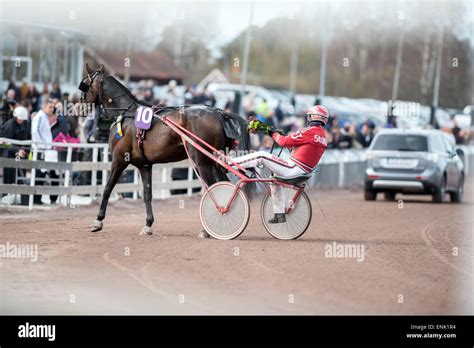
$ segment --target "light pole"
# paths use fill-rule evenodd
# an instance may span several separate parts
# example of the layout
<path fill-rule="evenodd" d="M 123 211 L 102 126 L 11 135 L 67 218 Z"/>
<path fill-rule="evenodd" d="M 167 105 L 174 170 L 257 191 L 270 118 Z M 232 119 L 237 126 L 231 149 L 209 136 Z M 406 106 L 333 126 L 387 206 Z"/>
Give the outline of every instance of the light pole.
<path fill-rule="evenodd" d="M 437 52 L 437 56 L 435 81 L 434 86 L 432 106 L 431 111 L 430 124 L 434 126 L 435 120 L 435 116 L 439 101 L 439 92 L 441 75 L 442 59 L 444 39 L 444 25 L 441 25 L 438 33 Z"/>
<path fill-rule="evenodd" d="M 320 97 L 325 95 L 325 87 L 326 73 L 327 61 L 327 57 L 328 39 L 327 26 L 326 26 L 322 34 L 322 48 L 321 59 L 320 74 L 319 93 Z"/>
<path fill-rule="evenodd" d="M 244 115 L 243 108 L 242 104 L 244 99 L 245 93 L 245 88 L 247 81 L 249 55 L 251 39 L 251 29 L 253 20 L 254 6 L 254 1 L 252 1 L 250 5 L 249 21 L 246 36 L 245 44 L 244 48 L 243 67 L 241 77 L 241 98 L 240 109 L 239 111 L 240 115 Z"/>
<path fill-rule="evenodd" d="M 325 93 L 326 72 L 327 66 L 327 59 L 329 39 L 330 34 L 331 18 L 331 5 L 329 2 L 328 8 L 328 12 L 325 19 L 325 23 L 322 34 L 322 44 L 321 61 L 320 72 L 319 95 L 324 97 Z"/>
<path fill-rule="evenodd" d="M 398 95 L 399 82 L 401 70 L 403 54 L 404 40 L 405 32 L 403 28 L 403 26 L 400 31 L 397 50 L 397 55 L 395 72 L 393 84 L 392 94 L 392 98 L 391 99 L 393 104 L 396 100 Z"/>
<path fill-rule="evenodd" d="M 391 124 L 393 120 L 394 115 L 393 114 L 394 105 L 397 99 L 398 95 L 399 82 L 401 71 L 403 52 L 405 32 L 403 24 L 401 25 L 399 38 L 398 43 L 396 64 L 393 84 L 392 93 L 391 99 L 387 106 L 388 107 L 387 114 L 387 124 Z"/>
<path fill-rule="evenodd" d="M 296 92 L 297 77 L 298 61 L 298 51 L 299 49 L 298 44 L 296 38 L 293 42 L 292 46 L 292 50 L 290 66 L 290 84 L 289 88 L 293 96 Z"/>

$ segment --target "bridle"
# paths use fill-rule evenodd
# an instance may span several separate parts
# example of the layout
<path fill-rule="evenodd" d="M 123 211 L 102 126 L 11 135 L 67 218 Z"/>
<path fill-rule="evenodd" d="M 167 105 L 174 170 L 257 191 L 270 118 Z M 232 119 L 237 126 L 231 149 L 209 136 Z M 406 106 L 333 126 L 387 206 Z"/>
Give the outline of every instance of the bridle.
<path fill-rule="evenodd" d="M 99 93 L 99 107 L 98 105 L 99 112 L 98 114 L 101 118 L 104 114 L 104 112 L 110 111 L 122 111 L 122 117 L 131 108 L 134 103 L 133 99 L 128 108 L 119 108 L 105 107 L 101 101 L 106 98 L 103 94 L 104 75 L 102 70 L 99 68 L 91 74 L 88 71 L 87 76 L 88 81 L 89 79 L 89 83 L 84 82 L 86 78 L 81 81 L 79 85 L 78 89 L 82 91 L 81 102 L 83 104 L 85 94 L 91 89 L 94 81 L 97 76 L 101 79 L 99 80 L 100 84 Z M 128 94 L 128 91 L 125 93 L 107 98 L 107 104 L 112 104 L 113 100 L 119 98 Z"/>

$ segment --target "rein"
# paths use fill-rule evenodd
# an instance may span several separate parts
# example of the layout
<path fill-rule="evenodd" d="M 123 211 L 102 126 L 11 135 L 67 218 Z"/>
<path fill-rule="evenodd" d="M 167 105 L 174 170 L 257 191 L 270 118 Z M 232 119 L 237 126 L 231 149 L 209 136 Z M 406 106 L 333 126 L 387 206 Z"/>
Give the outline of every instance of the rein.
<path fill-rule="evenodd" d="M 83 93 L 81 100 L 84 100 L 84 94 L 88 92 L 92 86 L 93 82 L 98 75 L 100 79 L 99 98 L 99 117 L 103 116 L 104 112 L 111 111 L 124 111 L 120 116 L 125 117 L 124 113 L 128 112 L 133 105 L 137 101 L 132 98 L 132 102 L 130 104 L 127 108 L 105 107 L 102 102 L 105 98 L 103 95 L 103 91 L 104 79 L 103 72 L 98 68 L 91 76 L 88 72 L 87 77 L 88 81 L 89 79 L 89 84 L 87 84 L 82 80 L 78 88 L 78 89 L 82 91 Z M 129 94 L 129 91 L 126 91 L 122 94 L 116 95 L 108 98 L 106 102 L 111 103 L 115 99 L 120 98 Z"/>
<path fill-rule="evenodd" d="M 135 102 L 133 99 L 127 108 L 117 108 L 107 107 L 103 106 L 101 102 L 104 98 L 103 93 L 103 88 L 104 80 L 103 75 L 104 74 L 100 73 L 100 79 L 99 100 L 99 116 L 100 118 L 103 114 L 103 110 L 104 112 L 113 111 L 123 111 L 122 116 L 123 117 L 125 117 L 124 113 L 128 112 Z M 113 96 L 108 99 L 107 102 L 110 103 L 115 99 L 118 98 L 128 95 L 128 91 L 124 93 L 117 96 Z"/>

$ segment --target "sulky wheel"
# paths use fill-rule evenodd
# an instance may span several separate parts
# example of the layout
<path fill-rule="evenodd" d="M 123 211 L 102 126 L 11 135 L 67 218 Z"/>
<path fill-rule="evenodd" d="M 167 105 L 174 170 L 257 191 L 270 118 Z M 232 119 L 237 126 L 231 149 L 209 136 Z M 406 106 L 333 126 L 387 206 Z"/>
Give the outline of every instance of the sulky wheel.
<path fill-rule="evenodd" d="M 240 188 L 236 190 L 236 186 L 229 182 L 218 182 L 210 186 L 201 199 L 200 208 L 200 216 L 201 222 L 205 230 L 214 238 L 222 240 L 227 240 L 237 238 L 244 230 L 248 223 L 250 215 L 250 207 L 247 198 Z M 235 192 L 234 198 L 227 212 L 220 212 L 216 207 L 216 203 L 219 208 L 225 208 L 231 199 Z"/>
<path fill-rule="evenodd" d="M 267 222 L 274 216 L 273 211 L 273 206 L 271 194 L 267 193 L 264 198 L 261 207 L 261 216 L 264 227 L 272 236 L 278 239 L 287 240 L 296 239 L 302 235 L 306 231 L 310 224 L 312 216 L 312 209 L 310 201 L 306 193 L 305 192 L 301 192 L 296 201 L 292 210 L 286 214 L 286 223 L 270 224 Z M 286 204 L 286 209 L 288 209 L 292 200 L 297 191 L 289 188 L 283 188 Z"/>

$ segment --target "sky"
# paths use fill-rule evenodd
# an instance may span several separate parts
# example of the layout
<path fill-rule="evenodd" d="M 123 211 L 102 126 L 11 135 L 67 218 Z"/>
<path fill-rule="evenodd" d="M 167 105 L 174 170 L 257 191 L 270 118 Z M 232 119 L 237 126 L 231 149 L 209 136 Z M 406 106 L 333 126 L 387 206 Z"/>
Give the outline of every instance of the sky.
<path fill-rule="evenodd" d="M 403 0 L 378 1 L 374 0 L 337 0 L 327 1 L 309 0 L 305 1 L 271 0 L 191 0 L 172 1 L 168 0 L 134 1 L 125 0 L 33 0 L 0 0 L 0 19 L 74 28 L 93 36 L 97 32 L 109 32 L 113 35 L 114 31 L 127 30 L 134 32 L 141 31 L 149 32 L 148 40 L 151 47 L 160 41 L 160 34 L 167 25 L 181 21 L 202 23 L 211 33 L 208 44 L 209 48 L 215 48 L 230 41 L 248 27 L 250 10 L 253 2 L 254 10 L 252 24 L 262 26 L 273 18 L 284 17 L 300 20 L 302 16 L 310 17 L 316 27 L 324 24 L 324 14 L 329 8 L 335 17 L 344 17 L 348 23 L 373 17 L 380 21 L 380 26 L 392 27 L 385 12 L 391 11 L 393 15 L 405 7 L 408 16 L 409 9 L 422 3 L 423 13 L 412 11 L 410 21 L 414 23 L 432 17 L 431 21 L 438 22 L 445 19 L 436 15 L 431 15 L 430 9 L 434 9 L 441 4 L 449 4 L 453 10 L 461 3 L 467 9 L 460 20 L 456 20 L 460 27 L 459 32 L 461 36 L 473 39 L 474 2 L 469 0 L 443 1 L 439 0 L 425 1 Z"/>

